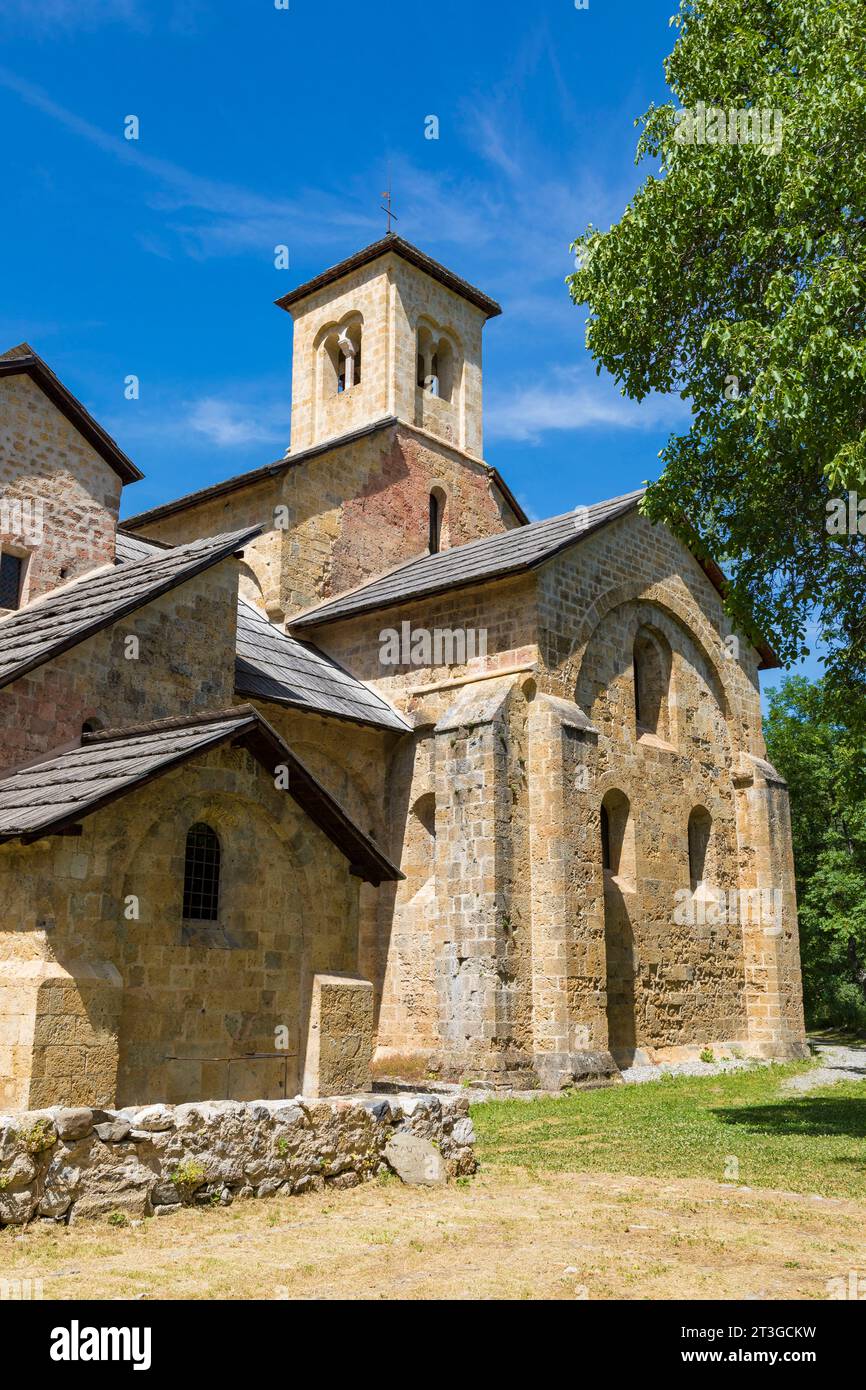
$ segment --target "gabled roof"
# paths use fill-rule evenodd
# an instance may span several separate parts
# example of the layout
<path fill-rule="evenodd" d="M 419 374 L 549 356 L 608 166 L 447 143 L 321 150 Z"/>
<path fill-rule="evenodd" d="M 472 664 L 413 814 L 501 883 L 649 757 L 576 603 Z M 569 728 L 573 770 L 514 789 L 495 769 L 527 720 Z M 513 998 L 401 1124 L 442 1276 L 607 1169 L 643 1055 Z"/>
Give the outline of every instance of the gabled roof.
<path fill-rule="evenodd" d="M 379 696 L 310 644 L 303 643 L 281 631 L 243 599 L 238 604 L 236 687 L 238 693 L 355 722 L 372 725 L 405 733 L 412 727 Z"/>
<path fill-rule="evenodd" d="M 0 687 L 6 685 L 236 552 L 244 543 L 260 533 L 257 526 L 168 549 L 119 566 L 101 570 L 37 600 L 0 621 Z"/>
<path fill-rule="evenodd" d="M 28 375 L 112 469 L 118 474 L 125 484 L 139 480 L 144 476 L 114 441 L 90 414 L 84 406 L 62 383 L 38 354 L 25 342 L 0 355 L 0 378 L 20 374 Z"/>
<path fill-rule="evenodd" d="M 640 490 L 556 517 L 530 524 L 430 555 L 423 555 L 351 591 L 324 602 L 289 621 L 292 628 L 304 628 L 401 603 L 406 600 L 452 590 L 535 568 L 613 520 L 635 509 L 644 492 Z"/>
<path fill-rule="evenodd" d="M 276 300 L 276 306 L 288 310 L 295 304 L 357 269 L 387 254 L 395 254 L 425 272 L 431 277 L 485 312 L 489 319 L 502 313 L 501 307 L 496 301 L 396 234 L 388 233 L 384 238 L 366 247 Z"/>
<path fill-rule="evenodd" d="M 202 488 L 127 518 L 122 523 L 130 532 L 200 504 L 231 493 L 266 482 L 294 468 L 381 431 L 398 426 L 411 429 L 417 428 L 391 414 L 338 436 L 320 442 L 294 454 L 290 453 L 275 461 Z M 488 474 L 521 524 L 525 524 L 527 520 L 525 512 L 496 468 L 489 464 L 485 464 Z"/>
<path fill-rule="evenodd" d="M 404 877 L 290 750 L 270 724 L 248 704 L 225 711 L 84 735 L 80 747 L 12 773 L 0 780 L 0 843 L 19 838 L 26 842 L 70 830 L 81 819 L 209 749 L 230 741 L 244 745 L 272 775 L 279 766 L 288 767 L 288 792 L 349 861 L 353 873 L 376 885 L 385 879 L 395 881 Z"/>
<path fill-rule="evenodd" d="M 407 732 L 412 727 L 378 695 L 310 643 L 299 641 L 272 624 L 250 604 L 239 598 L 237 620 L 237 650 L 235 690 L 240 694 L 372 726 Z M 116 563 L 123 564 L 160 551 L 160 547 L 153 541 L 117 532 Z"/>
<path fill-rule="evenodd" d="M 116 533 L 115 558 L 115 564 L 127 563 L 152 556 L 173 548 L 170 544 L 128 534 L 119 529 Z"/>

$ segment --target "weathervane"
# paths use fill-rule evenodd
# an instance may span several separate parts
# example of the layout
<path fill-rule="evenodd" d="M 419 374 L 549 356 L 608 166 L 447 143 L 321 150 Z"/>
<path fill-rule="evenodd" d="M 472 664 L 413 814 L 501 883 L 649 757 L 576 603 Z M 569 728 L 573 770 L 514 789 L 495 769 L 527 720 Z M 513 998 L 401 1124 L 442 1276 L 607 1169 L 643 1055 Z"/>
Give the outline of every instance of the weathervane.
<path fill-rule="evenodd" d="M 388 235 L 391 233 L 391 226 L 392 220 L 395 221 L 399 220 L 392 210 L 392 195 L 391 188 L 392 184 L 390 166 L 389 167 L 389 188 L 380 195 L 387 200 L 387 207 L 383 206 L 380 209 L 386 213 L 388 219 L 387 228 Z"/>

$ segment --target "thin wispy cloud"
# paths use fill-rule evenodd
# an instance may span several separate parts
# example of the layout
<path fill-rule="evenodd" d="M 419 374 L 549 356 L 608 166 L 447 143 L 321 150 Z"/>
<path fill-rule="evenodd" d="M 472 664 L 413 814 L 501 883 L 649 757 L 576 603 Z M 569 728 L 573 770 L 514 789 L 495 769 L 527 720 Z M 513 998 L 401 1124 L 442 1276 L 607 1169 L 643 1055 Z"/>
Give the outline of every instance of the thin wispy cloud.
<path fill-rule="evenodd" d="M 620 396 L 611 382 L 603 378 L 589 377 L 579 366 L 573 369 L 556 371 L 552 380 L 536 380 L 508 394 L 498 390 L 489 395 L 485 430 L 488 438 L 537 444 L 550 432 L 577 432 L 601 428 L 619 430 L 653 430 L 673 427 L 688 417 L 688 406 L 678 397 L 650 397 L 639 403 Z"/>
<path fill-rule="evenodd" d="M 280 429 L 273 419 L 269 420 L 259 411 L 251 412 L 249 408 L 228 402 L 222 399 L 210 397 L 199 400 L 190 410 L 187 422 L 190 429 L 218 448 L 231 448 L 249 444 L 288 444 L 288 430 L 284 423 Z"/>
<path fill-rule="evenodd" d="M 374 217 L 348 205 L 344 197 L 318 190 L 310 194 L 300 192 L 295 198 L 272 198 L 237 184 L 202 176 L 178 163 L 145 153 L 135 141 L 111 134 L 54 100 L 44 89 L 0 65 L 0 86 L 16 94 L 20 99 L 73 134 L 131 169 L 150 176 L 158 185 L 150 200 L 151 208 L 171 215 L 185 210 L 211 215 L 206 223 L 166 219 L 166 227 L 177 235 L 184 251 L 198 259 L 213 254 L 232 254 L 249 247 L 273 246 L 303 224 L 305 242 L 334 243 L 354 231 L 371 229 Z"/>
<path fill-rule="evenodd" d="M 188 32 L 202 14 L 201 0 L 176 0 L 157 16 L 139 0 L 3 0 L 0 16 L 0 25 L 40 38 L 53 38 L 74 31 L 91 31 L 109 25 L 121 25 L 140 32 L 147 32 L 156 18 L 173 32 Z"/>

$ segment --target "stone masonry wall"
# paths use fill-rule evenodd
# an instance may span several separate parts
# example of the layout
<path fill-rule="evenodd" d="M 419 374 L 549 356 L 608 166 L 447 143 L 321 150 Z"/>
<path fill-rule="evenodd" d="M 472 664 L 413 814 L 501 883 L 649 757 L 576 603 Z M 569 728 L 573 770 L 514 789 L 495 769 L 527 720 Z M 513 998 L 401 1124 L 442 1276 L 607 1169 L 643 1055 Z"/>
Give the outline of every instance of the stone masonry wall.
<path fill-rule="evenodd" d="M 317 643 L 383 692 L 416 726 L 415 748 L 396 750 L 385 799 L 395 807 L 391 847 L 406 871 L 383 942 L 382 999 L 378 1057 L 387 1071 L 415 1056 L 425 1068 L 456 1058 L 452 1035 L 469 1017 L 456 995 L 438 1018 L 436 998 L 455 952 L 461 974 L 475 968 L 478 979 L 464 1000 L 477 1013 L 475 1058 L 490 1061 L 490 1039 L 516 1065 L 533 1055 L 536 1073 L 551 1080 L 610 1068 L 609 1045 L 624 1061 L 638 1049 L 675 1054 L 713 1044 L 790 1055 L 803 1047 L 795 909 L 783 786 L 766 793 L 754 760 L 763 753 L 756 652 L 744 638 L 732 659 L 723 640 L 731 634 L 717 593 L 694 559 L 669 533 L 631 515 L 529 575 L 404 604 L 317 629 Z M 713 891 L 778 886 L 784 901 L 784 930 L 753 939 L 740 920 L 676 922 L 677 893 L 689 894 L 688 821 L 694 807 L 706 807 L 713 824 L 708 874 Z M 382 668 L 378 634 L 405 621 L 414 629 L 486 627 L 488 657 L 452 667 Z M 632 655 L 635 636 L 646 627 L 670 650 L 671 669 L 665 738 L 636 729 Z M 627 872 L 603 873 L 599 821 L 601 800 L 611 791 L 628 797 L 632 848 Z M 493 744 L 485 745 L 483 708 L 499 681 L 479 679 L 512 669 L 527 691 L 525 711 L 516 699 Z M 485 926 L 469 953 L 461 945 L 482 903 L 473 875 L 482 861 L 495 865 Z M 457 793 L 466 782 L 484 789 L 477 813 L 449 837 Z M 529 925 L 505 906 L 519 877 L 531 884 L 531 952 L 527 955 Z M 433 835 L 422 833 L 414 809 L 432 795 Z M 497 786 L 509 787 L 510 808 L 500 825 L 495 821 Z M 464 699 L 464 732 L 452 730 L 448 708 Z M 519 774 L 516 780 L 496 761 L 508 748 Z M 495 833 L 488 844 L 484 807 L 494 816 Z M 468 964 L 479 949 L 487 964 Z"/>
<path fill-rule="evenodd" d="M 38 1217 L 68 1223 L 118 1212 L 132 1218 L 169 1213 L 185 1204 L 229 1204 L 236 1198 L 354 1187 L 403 1165 L 393 1149 L 411 1138 L 423 1161 L 415 1180 L 431 1183 L 475 1172 L 474 1134 L 467 1097 L 405 1096 L 395 1097 L 345 1097 L 316 1102 L 301 1096 L 284 1101 L 207 1102 L 174 1107 L 162 1104 L 119 1110 L 61 1108 L 0 1114 L 0 1225 L 18 1226 Z"/>
<path fill-rule="evenodd" d="M 83 721 L 95 717 L 101 727 L 117 727 L 209 709 L 223 709 L 233 704 L 237 609 L 237 562 L 228 559 L 134 612 L 0 690 L 0 772 L 79 741 Z M 138 638 L 138 656 L 131 657 L 127 638 Z"/>
<path fill-rule="evenodd" d="M 291 1095 L 301 1088 L 310 1027 L 311 998 L 316 975 L 357 974 L 359 881 L 348 873 L 346 859 L 245 749 L 224 747 L 202 755 L 85 819 L 81 836 L 0 846 L 0 1104 L 29 1107 L 63 1104 L 101 1105 Z M 213 827 L 222 843 L 219 922 L 184 922 L 182 913 L 185 840 L 190 825 L 203 820 Z"/>
<path fill-rule="evenodd" d="M 172 545 L 258 523 L 266 532 L 245 547 L 245 559 L 257 580 L 263 608 L 278 621 L 427 551 L 428 540 L 429 495 L 434 486 L 445 492 L 444 538 L 451 546 L 511 528 L 516 522 L 485 465 L 410 428 L 392 425 L 313 456 L 267 480 L 201 503 L 146 525 L 140 533 Z M 287 521 L 285 529 L 274 529 L 275 516 Z"/>
<path fill-rule="evenodd" d="M 598 732 L 589 739 L 586 780 L 570 820 L 588 849 L 591 877 L 586 886 L 585 929 L 597 935 L 603 923 L 607 958 L 606 1003 L 611 1046 L 623 1057 L 638 1048 L 675 1055 L 703 1044 L 741 1045 L 760 1055 L 797 1056 L 804 1048 L 793 876 L 787 820 L 787 793 L 777 776 L 771 793 L 772 811 L 763 810 L 759 764 L 764 752 L 756 651 L 744 637 L 735 645 L 719 596 L 697 563 L 669 531 L 630 515 L 544 567 L 539 577 L 539 608 L 545 661 L 538 683 L 556 694 L 574 700 Z M 671 655 L 665 736 L 643 733 L 636 723 L 632 654 L 638 630 L 652 631 Z M 713 920 L 707 898 L 757 886 L 778 892 L 784 905 L 782 929 L 758 927 L 759 949 L 748 920 Z M 604 875 L 600 861 L 599 811 L 602 799 L 612 791 L 628 797 L 632 848 L 628 870 Z M 694 808 L 705 807 L 713 821 L 705 882 L 696 892 L 689 875 L 688 820 Z M 691 893 L 692 923 L 676 921 L 675 911 Z M 748 984 L 756 971 L 761 982 L 757 996 Z"/>
<path fill-rule="evenodd" d="M 41 538 L 14 528 L 0 531 L 0 544 L 30 558 L 25 579 L 24 601 L 31 600 L 91 570 L 113 562 L 121 480 L 27 375 L 23 374 L 0 379 L 0 499 L 22 503 L 25 516 L 28 505 L 38 504 Z"/>

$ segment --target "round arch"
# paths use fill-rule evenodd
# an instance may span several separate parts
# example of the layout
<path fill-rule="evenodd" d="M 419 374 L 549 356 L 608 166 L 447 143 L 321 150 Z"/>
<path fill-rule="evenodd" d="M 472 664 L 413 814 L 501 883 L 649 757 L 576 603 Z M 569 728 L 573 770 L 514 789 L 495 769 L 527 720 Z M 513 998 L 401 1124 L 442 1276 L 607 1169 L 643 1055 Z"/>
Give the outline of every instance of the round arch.
<path fill-rule="evenodd" d="M 734 758 L 744 752 L 742 732 L 733 713 L 737 705 L 729 664 L 721 654 L 722 648 L 718 634 L 696 606 L 684 600 L 673 586 L 661 582 L 646 586 L 626 583 L 608 590 L 590 606 L 578 628 L 563 666 L 563 677 L 572 691 L 578 686 L 587 649 L 597 628 L 610 612 L 627 604 L 643 604 L 656 608 L 687 633 L 706 661 L 718 684 L 717 694 Z M 632 641 L 640 623 L 636 623 Z"/>

